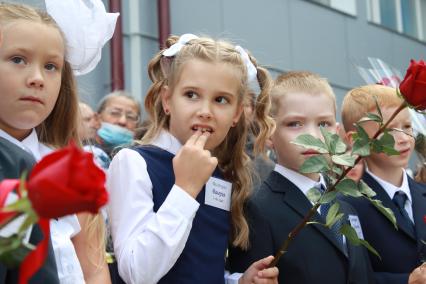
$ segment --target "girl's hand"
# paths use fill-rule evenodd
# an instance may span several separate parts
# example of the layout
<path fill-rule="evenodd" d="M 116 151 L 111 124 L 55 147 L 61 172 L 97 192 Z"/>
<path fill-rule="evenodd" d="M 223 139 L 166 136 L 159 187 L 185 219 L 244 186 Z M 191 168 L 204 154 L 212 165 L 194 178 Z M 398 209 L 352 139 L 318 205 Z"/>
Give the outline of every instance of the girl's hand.
<path fill-rule="evenodd" d="M 426 284 L 426 264 L 424 263 L 418 267 L 414 270 L 413 270 L 409 276 L 408 284 Z"/>
<path fill-rule="evenodd" d="M 267 268 L 274 258 L 273 256 L 269 256 L 254 263 L 247 269 L 243 275 L 239 280 L 239 284 L 265 283 L 273 283 L 278 284 L 278 276 L 279 272 L 277 267 Z"/>
<path fill-rule="evenodd" d="M 193 197 L 196 198 L 204 185 L 212 174 L 218 163 L 217 158 L 216 157 L 212 157 L 210 151 L 203 149 L 210 135 L 207 131 L 203 133 L 200 131 L 196 131 L 187 141 L 173 159 L 173 166 L 175 177 L 175 184 L 180 187 Z"/>

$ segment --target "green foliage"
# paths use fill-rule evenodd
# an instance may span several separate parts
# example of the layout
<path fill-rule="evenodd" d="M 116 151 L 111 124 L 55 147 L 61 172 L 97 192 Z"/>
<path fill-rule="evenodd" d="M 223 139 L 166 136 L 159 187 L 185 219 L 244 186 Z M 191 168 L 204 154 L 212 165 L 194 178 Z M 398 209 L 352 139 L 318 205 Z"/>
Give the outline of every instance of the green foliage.
<path fill-rule="evenodd" d="M 395 142 L 393 136 L 386 129 L 378 139 L 372 139 L 360 124 L 367 121 L 377 122 L 381 127 L 383 123 L 382 115 L 379 109 L 378 114 L 369 113 L 360 123 L 356 124 L 356 131 L 353 136 L 353 144 L 351 153 L 347 153 L 347 147 L 341 138 L 336 134 L 327 132 L 325 128 L 320 127 L 324 142 L 313 136 L 306 134 L 299 136 L 293 143 L 300 146 L 317 151 L 318 155 L 312 156 L 305 160 L 300 169 L 300 173 L 321 173 L 326 181 L 328 190 L 323 194 L 316 188 L 312 188 L 308 191 L 307 196 L 312 203 L 316 205 L 331 203 L 332 205 L 326 217 L 325 226 L 330 227 L 345 216 L 340 211 L 339 203 L 335 201 L 339 194 L 356 198 L 364 197 L 370 201 L 385 217 L 391 221 L 396 229 L 396 221 L 395 217 L 390 209 L 383 206 L 381 202 L 373 198 L 376 194 L 369 186 L 362 181 L 358 183 L 350 179 L 343 176 L 345 168 L 353 168 L 357 159 L 357 155 L 363 157 L 368 156 L 373 152 L 391 155 L 399 154 L 393 147 Z M 356 245 L 363 245 L 374 254 L 380 257 L 375 249 L 366 241 L 358 238 L 356 231 L 349 224 L 342 224 L 341 233 L 345 235 L 348 241 Z M 314 224 L 318 222 L 310 221 L 306 224 Z"/>
<path fill-rule="evenodd" d="M 363 195 L 362 194 L 358 189 L 357 183 L 353 180 L 348 178 L 345 178 L 339 182 L 336 186 L 336 190 L 341 193 L 347 196 L 357 197 L 361 197 Z"/>
<path fill-rule="evenodd" d="M 332 226 L 344 216 L 344 214 L 343 213 L 339 213 L 339 209 L 340 207 L 339 203 L 335 202 L 330 208 L 327 214 L 326 219 L 326 223 L 325 225 L 330 228 Z"/>
<path fill-rule="evenodd" d="M 338 155 L 332 155 L 332 161 L 336 164 L 344 166 L 353 167 L 356 159 L 354 156 L 348 153 L 344 154 Z"/>
<path fill-rule="evenodd" d="M 393 214 L 392 210 L 384 206 L 383 205 L 381 201 L 376 199 L 369 199 L 372 204 L 391 222 L 394 226 L 396 230 L 397 228 L 396 219 L 394 214 Z"/>
<path fill-rule="evenodd" d="M 337 134 L 328 132 L 324 127 L 320 127 L 320 130 L 324 138 L 324 142 L 327 147 L 327 152 L 325 153 L 329 153 L 332 155 L 337 155 L 345 153 L 347 146 Z"/>
<path fill-rule="evenodd" d="M 347 224 L 343 224 L 341 228 L 340 229 L 340 233 L 341 233 L 345 236 L 348 241 L 355 245 L 362 245 L 367 248 L 370 252 L 374 254 L 380 259 L 380 256 L 376 250 L 366 241 L 362 239 L 358 238 L 358 236 L 354 228 L 351 226 Z"/>
<path fill-rule="evenodd" d="M 369 198 L 376 196 L 376 194 L 364 181 L 360 180 L 358 184 L 359 191 L 364 195 Z"/>
<path fill-rule="evenodd" d="M 330 167 L 327 160 L 324 156 L 320 155 L 316 155 L 318 156 L 312 156 L 305 160 L 300 169 L 301 174 L 302 173 L 316 173 L 328 171 Z"/>
<path fill-rule="evenodd" d="M 312 202 L 314 204 L 318 202 L 321 197 L 321 193 L 320 192 L 317 188 L 313 187 L 314 188 L 309 189 L 306 195 L 310 202 Z"/>
<path fill-rule="evenodd" d="M 15 234 L 8 237 L 0 237 L 0 262 L 4 265 L 9 268 L 13 268 L 18 267 L 20 263 L 24 260 L 28 253 L 30 253 L 35 247 L 30 244 L 23 243 L 23 239 L 24 235 Z"/>
<path fill-rule="evenodd" d="M 312 136 L 313 135 L 306 134 L 302 134 L 295 139 L 295 141 L 290 142 L 292 143 L 301 146 L 307 149 L 315 150 L 319 153 L 328 153 L 326 145 L 319 139 Z"/>

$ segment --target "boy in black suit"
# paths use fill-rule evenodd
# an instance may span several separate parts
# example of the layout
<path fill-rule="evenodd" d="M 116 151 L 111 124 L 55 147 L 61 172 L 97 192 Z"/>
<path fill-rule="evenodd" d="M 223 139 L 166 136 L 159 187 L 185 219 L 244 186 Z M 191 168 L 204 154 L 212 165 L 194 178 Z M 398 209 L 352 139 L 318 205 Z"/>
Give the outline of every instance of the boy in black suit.
<path fill-rule="evenodd" d="M 401 155 L 390 156 L 374 153 L 365 159 L 367 167 L 362 179 L 376 192 L 375 198 L 382 201 L 384 205 L 392 210 L 397 220 L 398 230 L 373 206 L 365 199 L 347 199 L 358 212 L 363 230 L 365 239 L 377 250 L 381 257 L 380 259 L 374 255 L 370 255 L 372 265 L 377 283 L 395 284 L 418 283 L 424 282 L 413 282 L 417 277 L 413 270 L 426 260 L 426 248 L 422 240 L 426 240 L 426 185 L 418 183 L 409 177 L 405 170 L 414 147 L 414 141 L 409 111 L 406 107 L 393 120 L 387 127 L 397 129 L 391 132 L 395 140 L 394 147 Z M 376 100 L 380 106 L 385 122 L 403 102 L 396 94 L 395 89 L 380 85 L 369 85 L 350 90 L 344 98 L 342 108 L 342 120 L 349 139 L 355 129 L 354 124 L 365 116 L 367 112 L 377 113 L 376 106 Z M 379 127 L 377 123 L 370 121 L 361 123 L 371 138 Z"/>
<path fill-rule="evenodd" d="M 301 134 L 310 134 L 322 140 L 320 126 L 324 127 L 330 132 L 337 132 L 335 96 L 327 81 L 315 74 L 307 72 L 290 72 L 276 78 L 272 91 L 272 108 L 271 113 L 275 120 L 277 127 L 271 139 L 277 158 L 277 166 L 250 200 L 246 208 L 247 218 L 250 228 L 250 247 L 247 251 L 231 248 L 229 254 L 229 262 L 232 271 L 244 271 L 253 260 L 275 254 L 292 229 L 299 223 L 313 205 L 306 196 L 308 190 L 314 187 L 324 187 L 323 177 L 318 174 L 303 174 L 298 171 L 304 160 L 316 153 L 291 143 Z M 351 245 L 346 239 L 321 225 L 307 225 L 296 237 L 278 263 L 280 283 L 293 284 L 317 283 L 338 284 L 348 283 L 367 284 L 374 282 L 370 263 L 365 247 Z M 345 213 L 344 222 L 359 222 L 356 212 L 345 202 L 339 202 L 341 210 Z M 313 219 L 325 224 L 324 218 L 320 216 L 325 210 L 325 205 Z M 359 229 L 358 234 L 363 235 Z"/>
<path fill-rule="evenodd" d="M 19 178 L 24 171 L 29 171 L 35 163 L 35 159 L 28 153 L 16 145 L 1 137 L 0 138 L 0 181 L 9 178 Z M 35 273 L 28 283 L 38 283 L 55 284 L 59 283 L 55 259 L 51 242 L 49 240 L 49 248 L 47 257 L 44 264 L 36 274 Z M 0 264 L 0 283 L 18 283 L 19 268 L 13 269 L 8 269 L 4 266 Z M 35 244 L 39 243 L 43 237 L 42 233 L 39 227 L 37 225 L 33 227 L 29 242 Z"/>

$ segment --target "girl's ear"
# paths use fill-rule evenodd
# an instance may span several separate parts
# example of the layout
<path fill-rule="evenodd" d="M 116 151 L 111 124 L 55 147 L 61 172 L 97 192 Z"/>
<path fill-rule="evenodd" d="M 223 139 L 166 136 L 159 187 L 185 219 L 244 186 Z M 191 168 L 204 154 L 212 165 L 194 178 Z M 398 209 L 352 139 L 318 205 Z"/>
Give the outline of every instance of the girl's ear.
<path fill-rule="evenodd" d="M 170 100 L 171 94 L 170 90 L 168 86 L 163 86 L 160 92 L 160 94 L 162 102 L 163 111 L 167 114 L 171 113 L 170 112 Z"/>
<path fill-rule="evenodd" d="M 244 110 L 244 106 L 241 104 L 242 105 L 238 106 L 235 116 L 233 118 L 233 122 L 232 126 L 236 126 Z"/>

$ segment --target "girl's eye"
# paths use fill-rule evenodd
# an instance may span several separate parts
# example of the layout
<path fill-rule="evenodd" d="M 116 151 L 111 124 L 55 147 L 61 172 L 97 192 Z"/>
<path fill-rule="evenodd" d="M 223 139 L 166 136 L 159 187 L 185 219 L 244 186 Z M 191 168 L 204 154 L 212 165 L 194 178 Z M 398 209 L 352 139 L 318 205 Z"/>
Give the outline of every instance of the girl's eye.
<path fill-rule="evenodd" d="M 56 65 L 52 63 L 49 63 L 45 65 L 45 69 L 49 71 L 56 71 L 58 69 Z"/>
<path fill-rule="evenodd" d="M 11 61 L 16 64 L 25 64 L 25 60 L 21 57 L 17 56 L 15 56 L 11 58 Z"/>
<path fill-rule="evenodd" d="M 192 91 L 189 91 L 185 93 L 185 96 L 191 99 L 195 99 L 198 98 L 198 94 Z"/>
<path fill-rule="evenodd" d="M 222 97 L 218 97 L 217 96 L 216 101 L 221 104 L 225 104 L 229 103 L 229 101 L 226 97 L 220 96 Z"/>
<path fill-rule="evenodd" d="M 330 127 L 331 125 L 331 123 L 326 121 L 323 121 L 319 123 L 319 126 L 322 127 Z"/>
<path fill-rule="evenodd" d="M 301 127 L 302 125 L 303 124 L 299 121 L 293 121 L 289 122 L 285 125 L 289 127 L 295 127 L 293 128 L 297 127 Z"/>

